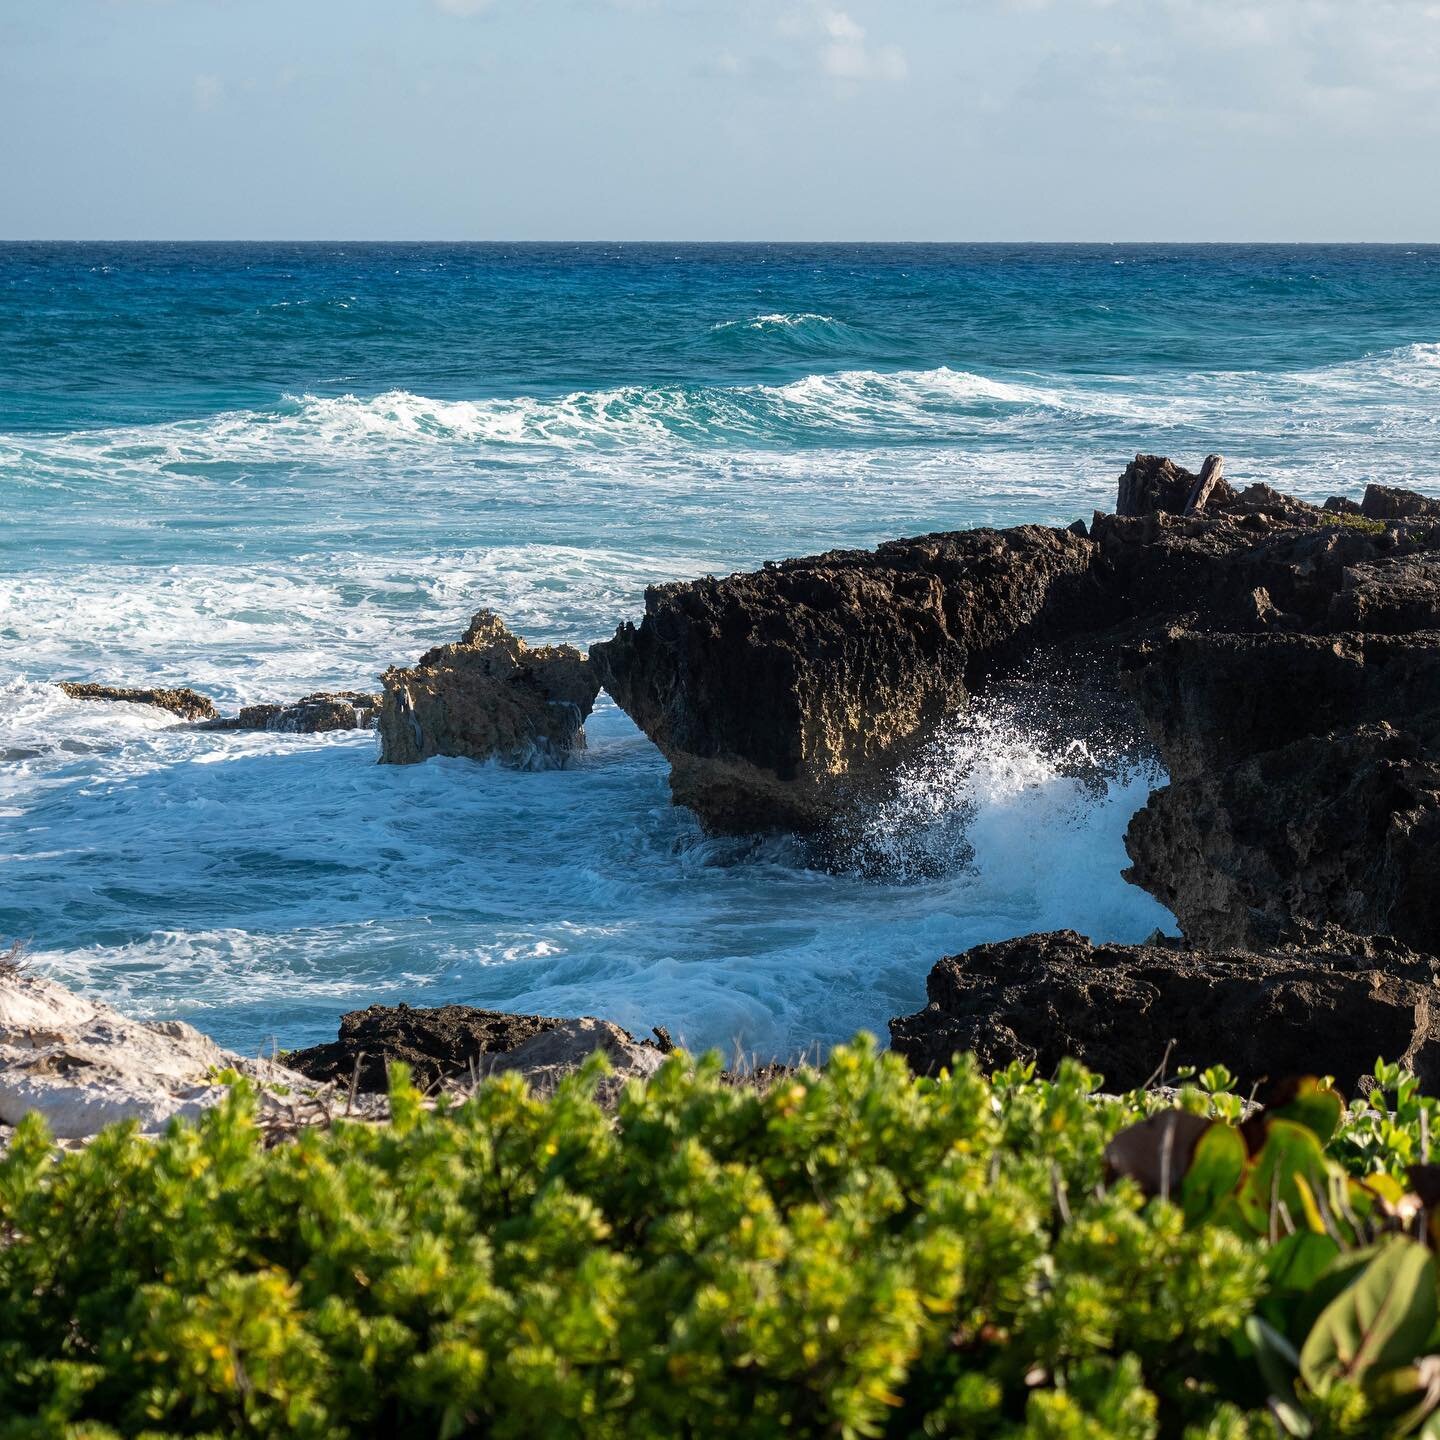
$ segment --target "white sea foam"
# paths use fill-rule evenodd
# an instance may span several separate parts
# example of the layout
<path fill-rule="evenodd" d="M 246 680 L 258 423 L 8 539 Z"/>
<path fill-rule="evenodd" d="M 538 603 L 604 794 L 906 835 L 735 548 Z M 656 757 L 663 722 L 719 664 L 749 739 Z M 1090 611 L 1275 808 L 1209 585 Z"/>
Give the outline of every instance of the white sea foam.
<path fill-rule="evenodd" d="M 1018 375 L 1002 379 L 944 365 L 925 370 L 847 370 L 811 374 L 785 383 L 735 386 L 632 386 L 548 396 L 441 399 L 397 389 L 372 396 L 298 394 L 274 410 L 234 410 L 202 419 L 48 435 L 0 436 L 0 476 L 19 485 L 85 490 L 183 475 L 195 483 L 249 483 L 251 467 L 463 449 L 480 458 L 525 452 L 563 456 L 623 449 L 628 463 L 677 461 L 716 446 L 774 447 L 821 444 L 984 441 L 1042 436 L 1052 445 L 1056 423 L 1086 426 L 1075 439 L 1090 441 L 1093 428 L 1121 426 L 1152 438 L 1186 429 L 1233 435 L 1232 451 L 1252 429 L 1268 442 L 1277 422 L 1292 432 L 1319 426 L 1334 438 L 1392 432 L 1399 443 L 1434 430 L 1436 390 L 1440 390 L 1440 344 L 1415 344 L 1356 361 L 1293 372 L 1232 371 L 1091 377 Z M 734 324 L 815 322 L 828 316 L 763 316 Z"/>
<path fill-rule="evenodd" d="M 739 329 L 760 331 L 773 330 L 790 330 L 810 326 L 838 326 L 842 323 L 829 316 L 812 312 L 797 313 L 772 313 L 758 315 L 745 320 L 731 320 L 720 322 L 712 326 L 712 331 L 721 332 Z"/>
<path fill-rule="evenodd" d="M 1063 924 L 1136 940 L 1167 918 L 1147 896 L 1118 882 L 1123 825 L 1146 788 L 1136 777 L 1096 795 L 1011 735 L 993 764 L 959 763 L 947 787 L 936 772 L 930 809 L 962 813 L 971 851 L 918 883 L 805 870 L 785 841 L 756 848 L 703 839 L 690 816 L 665 804 L 664 763 L 614 708 L 606 705 L 592 724 L 592 749 L 575 769 L 534 776 L 453 760 L 398 770 L 375 766 L 370 737 L 240 737 L 181 731 L 156 722 L 109 741 L 109 755 L 80 762 L 45 792 L 21 794 L 20 858 L 9 869 L 49 914 L 71 916 L 65 936 L 38 938 L 38 963 L 61 978 L 98 989 L 137 1013 L 184 1013 L 250 1049 L 275 1032 L 287 1044 L 327 1034 L 339 1009 L 368 1000 L 457 1001 L 555 1013 L 600 1012 L 638 1029 L 664 1023 L 691 1044 L 769 1055 L 830 1043 L 922 1003 L 924 973 L 939 955 L 1023 930 Z M 106 707 L 66 703 L 103 744 Z M 66 853 L 42 861 L 33 848 L 38 833 L 67 835 Z M 134 939 L 105 940 L 159 913 L 171 918 Z"/>

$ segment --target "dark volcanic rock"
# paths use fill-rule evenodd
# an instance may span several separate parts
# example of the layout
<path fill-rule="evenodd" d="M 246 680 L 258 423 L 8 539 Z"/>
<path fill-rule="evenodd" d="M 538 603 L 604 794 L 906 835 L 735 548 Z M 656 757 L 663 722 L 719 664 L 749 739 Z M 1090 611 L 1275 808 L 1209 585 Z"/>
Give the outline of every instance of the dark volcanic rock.
<path fill-rule="evenodd" d="M 392 668 L 383 678 L 385 690 L 379 721 L 382 763 L 408 764 L 437 755 L 496 758 L 523 768 L 549 768 L 563 764 L 573 750 L 584 747 L 583 724 L 593 707 L 600 681 L 583 653 L 571 646 L 531 648 L 511 633 L 494 613 L 481 610 L 458 643 L 439 646 L 423 655 L 413 668 Z"/>
<path fill-rule="evenodd" d="M 457 1082 L 462 1086 L 500 1070 L 514 1070 L 537 1088 L 549 1090 L 597 1051 L 605 1053 L 612 1070 L 604 1091 L 612 1097 L 626 1078 L 650 1076 L 667 1053 L 657 1044 L 641 1041 L 609 1022 L 588 1017 L 570 1019 L 510 1014 L 454 1005 L 420 1010 L 402 1004 L 394 1007 L 376 1006 L 342 1016 L 338 1040 L 286 1055 L 286 1066 L 313 1079 L 362 1092 L 384 1092 L 388 1087 L 388 1064 L 399 1060 L 411 1068 L 412 1082 L 426 1092 Z"/>
<path fill-rule="evenodd" d="M 382 696 L 370 692 L 344 691 L 314 693 L 289 704 L 269 703 L 242 707 L 237 715 L 208 722 L 205 729 L 265 731 L 276 733 L 317 733 L 375 727 Z"/>
<path fill-rule="evenodd" d="M 645 618 L 590 651 L 601 682 L 668 757 L 674 800 L 692 807 L 712 831 L 825 830 L 887 789 L 897 769 L 980 689 L 1045 653 L 1084 652 L 1102 686 L 1111 685 L 1122 649 L 1177 625 L 1197 632 L 1309 636 L 1355 627 L 1401 635 L 1440 611 L 1440 536 L 1401 525 L 1345 523 L 1346 517 L 1255 483 L 1238 492 L 1222 479 L 1220 457 L 1210 456 L 1198 475 L 1160 457 L 1140 455 L 1120 478 L 1121 514 L 1095 516 L 1091 526 L 1061 531 L 1033 527 L 934 535 L 766 566 L 757 572 L 648 590 Z M 1269 655 L 1269 664 L 1311 664 L 1302 647 Z M 1355 719 L 1332 702 L 1334 723 Z"/>
<path fill-rule="evenodd" d="M 1385 520 L 1440 519 L 1440 500 L 1411 491 L 1371 483 L 1367 486 L 1359 512 L 1368 519 Z"/>
<path fill-rule="evenodd" d="M 287 1066 L 316 1080 L 349 1087 L 359 1065 L 359 1089 L 382 1092 L 387 1088 L 386 1065 L 394 1060 L 409 1064 L 415 1084 L 426 1090 L 448 1079 L 468 1077 L 480 1055 L 506 1052 L 534 1036 L 562 1024 L 558 1018 L 510 1014 L 454 1005 L 421 1010 L 402 1004 L 394 1007 L 377 1005 L 341 1016 L 338 1040 L 290 1053 L 284 1058 Z"/>
<path fill-rule="evenodd" d="M 1181 1066 L 1224 1063 L 1243 1085 L 1302 1073 L 1330 1073 L 1347 1089 L 1371 1072 L 1376 1056 L 1400 1060 L 1419 1075 L 1427 1091 L 1440 1084 L 1440 1007 L 1436 1003 L 1437 961 L 1390 942 L 1330 940 L 1328 950 L 1283 949 L 1268 953 L 1186 951 L 1159 945 L 1093 945 L 1074 932 L 1062 931 L 982 946 L 939 962 L 927 977 L 928 1008 L 891 1022 L 892 1045 L 921 1073 L 933 1073 L 960 1052 L 973 1052 L 986 1072 L 1017 1060 L 1035 1063 L 1040 1074 L 1050 1074 L 1064 1056 L 1073 1056 L 1103 1075 L 1107 1089 L 1129 1090 Z"/>
<path fill-rule="evenodd" d="M 1165 457 L 1138 453 L 1118 481 L 1116 514 L 1121 517 L 1137 517 L 1160 512 L 1178 515 L 1202 513 L 1210 504 L 1221 505 L 1234 498 L 1234 491 L 1223 478 L 1223 459 L 1217 455 L 1207 456 L 1199 474 L 1192 473 Z"/>
<path fill-rule="evenodd" d="M 1420 630 L 1409 633 L 1252 634 L 1175 631 L 1126 658 L 1127 679 L 1172 777 L 1132 820 L 1125 841 L 1134 865 L 1126 874 L 1173 910 L 1190 942 L 1205 945 L 1268 945 L 1294 921 L 1337 924 L 1358 934 L 1391 934 L 1426 952 L 1440 947 L 1440 631 Z M 1398 560 L 1387 572 L 1403 579 L 1412 564 Z M 1387 573 L 1385 565 L 1363 566 L 1372 575 Z"/>
<path fill-rule="evenodd" d="M 650 588 L 641 625 L 623 625 L 611 641 L 590 647 L 591 660 L 604 686 L 670 760 L 672 795 L 716 831 L 815 830 L 882 784 L 942 720 L 963 708 L 968 692 L 993 670 L 1020 658 L 1044 636 L 1076 628 L 1097 599 L 1091 572 L 1096 547 L 1077 533 L 1027 526 L 1008 531 L 983 530 L 891 542 L 872 552 L 842 551 L 767 566 L 759 572 Z"/>
<path fill-rule="evenodd" d="M 213 719 L 218 713 L 214 704 L 210 699 L 189 688 L 164 689 L 160 688 L 129 688 L 78 682 L 61 682 L 59 688 L 72 699 L 118 701 L 152 706 L 166 710 L 185 720 Z"/>
<path fill-rule="evenodd" d="M 1344 572 L 1339 591 L 1330 601 L 1329 622 L 1334 629 L 1393 634 L 1417 630 L 1440 630 L 1440 554 L 1420 553 L 1351 566 Z"/>
<path fill-rule="evenodd" d="M 1204 946 L 1266 944 L 1287 931 L 1294 921 L 1333 923 L 1363 935 L 1391 935 L 1428 953 L 1440 949 L 1440 769 L 1436 750 L 1414 735 L 1382 723 L 1306 737 L 1224 768 L 1204 772 L 1159 790 L 1132 820 L 1125 840 L 1133 865 L 1126 874 L 1173 910 L 1190 942 Z"/>
<path fill-rule="evenodd" d="M 942 534 L 767 566 L 757 573 L 658 587 L 647 593 L 645 619 L 590 652 L 600 680 L 670 760 L 672 793 L 715 831 L 816 830 L 841 858 L 847 826 L 973 697 L 1030 691 L 1032 710 L 1062 716 L 1043 688 L 1059 674 L 1073 675 L 1076 694 L 1116 693 L 1119 734 L 1143 724 L 1172 782 L 1156 792 L 1129 828 L 1130 876 L 1172 907 L 1192 944 L 1266 948 L 1298 923 L 1337 923 L 1358 934 L 1395 934 L 1414 947 L 1439 952 L 1440 726 L 1440 527 L 1425 522 L 1440 501 L 1372 486 L 1361 516 L 1337 497 L 1321 508 L 1257 483 L 1236 491 L 1211 456 L 1198 475 L 1159 457 L 1140 455 L 1121 477 L 1119 515 L 1097 514 L 1088 527 Z"/>

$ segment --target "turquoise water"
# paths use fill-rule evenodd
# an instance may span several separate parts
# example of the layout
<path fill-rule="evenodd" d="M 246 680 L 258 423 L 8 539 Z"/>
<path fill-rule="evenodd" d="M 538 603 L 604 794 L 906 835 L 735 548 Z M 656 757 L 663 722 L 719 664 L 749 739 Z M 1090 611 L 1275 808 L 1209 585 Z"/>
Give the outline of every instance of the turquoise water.
<path fill-rule="evenodd" d="M 640 611 L 645 584 L 930 529 L 1032 520 L 1066 523 L 1109 501 L 1123 462 L 1142 447 L 1190 461 L 1219 448 L 1230 473 L 1320 498 L 1370 481 L 1440 488 L 1440 247 L 7 246 L 0 260 L 0 934 L 31 936 L 42 966 L 139 1014 L 181 1014 L 244 1049 L 326 1036 L 343 1008 L 393 998 L 597 1014 L 768 1055 L 828 1042 L 918 1004 L 933 959 L 983 939 L 1065 924 L 1104 938 L 1140 938 L 1169 917 L 1121 879 L 1123 825 L 1157 777 L 1131 767 L 1096 795 L 1009 716 L 955 730 L 872 823 L 896 863 L 883 878 L 814 873 L 783 843 L 712 843 L 667 802 L 664 763 L 621 713 L 602 701 L 584 760 L 566 772 L 524 775 L 450 759 L 402 770 L 374 766 L 374 738 L 212 735 L 173 730 L 153 711 L 67 702 L 53 679 L 191 683 L 229 705 L 361 684 L 462 629 L 471 610 L 488 604 L 531 640 L 593 641 Z"/>

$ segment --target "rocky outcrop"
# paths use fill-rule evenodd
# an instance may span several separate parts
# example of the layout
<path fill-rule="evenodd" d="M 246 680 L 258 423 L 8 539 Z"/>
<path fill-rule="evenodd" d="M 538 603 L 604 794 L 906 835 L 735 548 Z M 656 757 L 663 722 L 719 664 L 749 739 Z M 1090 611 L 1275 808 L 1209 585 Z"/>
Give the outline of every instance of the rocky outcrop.
<path fill-rule="evenodd" d="M 229 1093 L 218 1077 L 228 1069 L 256 1081 L 262 1112 L 290 1106 L 286 1092 L 304 1078 L 271 1062 L 250 1060 L 223 1050 L 187 1024 L 174 1021 L 146 1023 L 130 1020 L 108 1006 L 76 995 L 57 983 L 13 966 L 0 965 L 0 1126 L 15 1126 L 32 1111 L 44 1118 L 56 1139 L 84 1139 L 112 1122 L 133 1119 L 144 1133 L 160 1131 L 175 1117 L 197 1118 Z"/>
<path fill-rule="evenodd" d="M 1440 499 L 1424 496 L 1412 491 L 1372 483 L 1368 485 L 1360 505 L 1360 514 L 1373 520 L 1391 520 L 1440 519 Z"/>
<path fill-rule="evenodd" d="M 892 1045 L 920 1073 L 933 1074 L 962 1052 L 973 1052 L 986 1073 L 1018 1059 L 1050 1075 L 1063 1057 L 1073 1056 L 1103 1076 L 1107 1089 L 1126 1090 L 1165 1078 L 1184 1066 L 1226 1065 L 1245 1089 L 1262 1080 L 1318 1072 L 1333 1074 L 1347 1090 L 1372 1072 L 1377 1055 L 1401 1061 L 1418 1075 L 1427 1093 L 1440 1085 L 1440 962 L 1396 944 L 1327 935 L 1315 943 L 1263 953 L 1185 950 L 1168 945 L 1093 945 L 1075 932 L 1061 931 L 981 946 L 939 962 L 928 976 L 926 1009 L 891 1022 Z"/>
<path fill-rule="evenodd" d="M 343 691 L 339 692 L 317 692 L 290 703 L 268 703 L 242 707 L 237 715 L 208 721 L 202 728 L 218 730 L 261 731 L 276 733 L 303 734 L 370 728 L 376 725 L 382 697 L 372 692 Z"/>
<path fill-rule="evenodd" d="M 1416 949 L 1440 953 L 1440 593 L 1440 501 L 1372 485 L 1362 505 L 1317 507 L 1258 483 L 1237 491 L 1212 455 L 1196 474 L 1159 457 L 1140 455 L 1121 477 L 1119 512 L 1066 531 L 1035 527 L 931 536 L 767 566 L 757 573 L 657 587 L 647 592 L 645 618 L 590 651 L 603 684 L 671 761 L 671 793 L 715 831 L 819 831 L 840 856 L 845 817 L 889 790 L 897 770 L 979 691 L 1032 693 L 1058 672 L 1088 695 L 1123 689 L 1131 728 L 1144 728 L 1170 777 L 1129 827 L 1130 876 L 1173 910 L 1190 942 L 1207 947 L 1272 947 L 1300 925 L 1338 924 L 1359 935 L 1393 935 Z"/>
<path fill-rule="evenodd" d="M 1138 453 L 1118 481 L 1116 515 L 1123 517 L 1136 517 L 1154 513 L 1193 515 L 1202 513 L 1212 501 L 1218 506 L 1234 500 L 1236 494 L 1223 477 L 1223 457 L 1214 454 L 1207 456 L 1198 474 L 1190 472 L 1166 457 Z"/>
<path fill-rule="evenodd" d="M 989 674 L 1027 653 L 1045 638 L 1077 628 L 1098 601 L 1092 574 L 1097 547 L 1083 535 L 1031 526 L 1005 531 L 982 530 L 890 542 L 871 552 L 843 551 L 770 565 L 758 572 L 647 589 L 644 619 L 589 651 L 600 682 L 670 760 L 672 797 L 695 810 L 710 830 L 732 832 L 777 828 L 813 832 L 876 791 Z"/>
<path fill-rule="evenodd" d="M 73 699 L 117 701 L 148 705 L 164 709 L 202 729 L 229 731 L 263 731 L 298 734 L 374 727 L 382 698 L 375 693 L 354 691 L 318 692 L 289 703 L 266 703 L 242 707 L 236 716 L 221 716 L 212 700 L 191 689 L 126 688 L 87 683 L 61 682 L 59 688 Z"/>
<path fill-rule="evenodd" d="M 285 1063 L 314 1080 L 377 1093 L 387 1088 L 389 1064 L 398 1060 L 410 1066 L 414 1083 L 429 1091 L 455 1082 L 465 1086 L 486 1075 L 514 1070 L 537 1088 L 550 1089 L 598 1050 L 605 1053 L 618 1080 L 650 1075 L 662 1062 L 665 1050 L 654 1043 L 640 1041 L 609 1022 L 588 1017 L 572 1019 L 511 1014 L 455 1005 L 420 1010 L 403 1004 L 394 1007 L 376 1006 L 342 1016 L 338 1040 L 288 1054 Z"/>
<path fill-rule="evenodd" d="M 1269 944 L 1291 932 L 1296 922 L 1334 923 L 1364 935 L 1392 935 L 1427 952 L 1440 948 L 1440 767 L 1435 746 L 1414 733 L 1382 723 L 1312 735 L 1168 786 L 1154 794 L 1132 821 L 1125 841 L 1133 863 L 1127 874 L 1175 913 L 1189 941 L 1205 946 Z"/>
<path fill-rule="evenodd" d="M 569 645 L 530 648 L 490 611 L 478 611 L 461 641 L 431 649 L 411 668 L 392 668 L 383 676 L 384 692 L 379 719 L 382 763 L 409 764 L 440 754 L 499 760 L 524 768 L 551 768 L 562 764 L 585 743 L 583 725 L 592 708 L 601 682 L 583 653 Z"/>
<path fill-rule="evenodd" d="M 190 721 L 214 719 L 219 714 L 212 700 L 190 688 L 131 688 L 79 682 L 60 682 L 59 687 L 69 698 L 81 700 L 114 701 L 151 706 L 168 711 L 181 719 Z"/>
<path fill-rule="evenodd" d="M 550 1017 L 519 1015 L 455 1005 L 421 1009 L 402 1004 L 394 1006 L 375 1005 L 342 1015 L 337 1040 L 288 1053 L 286 1063 L 315 1080 L 349 1086 L 359 1072 L 359 1087 L 368 1091 L 385 1090 L 387 1064 L 398 1060 L 410 1066 L 415 1084 L 427 1089 L 449 1079 L 470 1078 L 473 1063 L 481 1056 L 503 1053 L 564 1021 Z"/>
<path fill-rule="evenodd" d="M 1132 821 L 1126 842 L 1134 863 L 1128 875 L 1173 910 L 1189 938 L 1206 946 L 1271 943 L 1295 921 L 1338 924 L 1360 934 L 1392 934 L 1422 949 L 1435 949 L 1440 931 L 1440 633 L 1241 634 L 1176 630 L 1127 658 L 1127 678 L 1170 770 L 1171 780 Z"/>

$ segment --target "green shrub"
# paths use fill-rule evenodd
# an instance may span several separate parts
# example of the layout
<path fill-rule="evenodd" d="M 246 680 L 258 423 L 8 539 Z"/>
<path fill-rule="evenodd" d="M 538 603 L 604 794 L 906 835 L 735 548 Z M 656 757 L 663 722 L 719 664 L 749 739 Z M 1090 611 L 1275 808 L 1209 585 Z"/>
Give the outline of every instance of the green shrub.
<path fill-rule="evenodd" d="M 1384 534 L 1386 526 L 1383 521 L 1366 517 L 1355 513 L 1322 511 L 1319 516 L 1320 522 L 1326 525 L 1353 529 L 1369 534 Z"/>
<path fill-rule="evenodd" d="M 967 1061 L 937 1080 L 914 1080 L 899 1059 L 860 1041 L 763 1092 L 721 1084 L 718 1061 L 673 1055 L 647 1085 L 630 1084 L 612 1115 L 592 1100 L 600 1061 L 542 1100 L 512 1077 L 490 1080 L 466 1103 L 432 1113 L 398 1074 L 390 1125 L 339 1123 L 267 1149 L 244 1085 L 203 1121 L 150 1142 L 121 1126 L 58 1158 L 41 1124 L 27 1119 L 0 1160 L 0 1437 L 157 1435 L 608 1437 L 969 1436 L 1011 1440 L 1239 1440 L 1276 1434 L 1275 1414 L 1317 1436 L 1400 1434 L 1429 1422 L 1435 1267 L 1411 1240 L 1321 1234 L 1308 1250 L 1304 1211 L 1274 1238 L 1237 1197 L 1287 1161 L 1246 1150 L 1239 1172 L 1223 1168 L 1241 1108 L 1220 1070 L 1180 1094 L 1181 1108 L 1213 1118 L 1210 1140 L 1165 1198 L 1107 1173 L 1107 1143 L 1159 1106 L 1154 1097 L 1095 1098 L 1095 1078 L 1069 1062 L 1047 1083 L 1016 1066 L 987 1082 Z M 1304 1128 L 1330 1184 L 1345 1185 L 1420 1157 L 1434 1108 L 1400 1072 L 1383 1071 L 1377 1097 L 1342 1113 L 1321 1085 L 1266 1122 L 1271 1137 Z M 1371 1348 L 1371 1292 L 1407 1285 L 1405 1321 Z"/>

